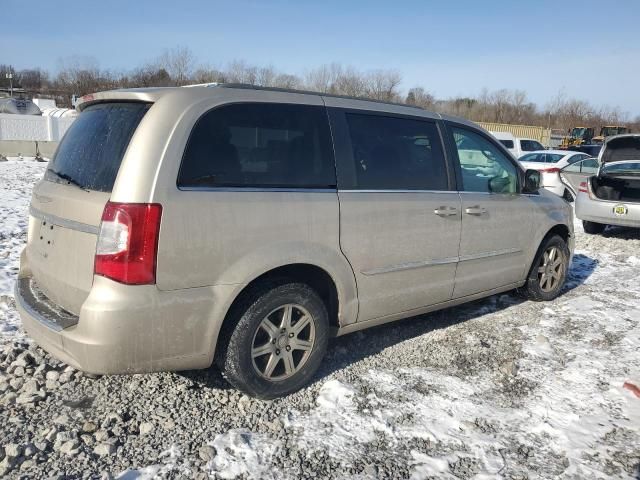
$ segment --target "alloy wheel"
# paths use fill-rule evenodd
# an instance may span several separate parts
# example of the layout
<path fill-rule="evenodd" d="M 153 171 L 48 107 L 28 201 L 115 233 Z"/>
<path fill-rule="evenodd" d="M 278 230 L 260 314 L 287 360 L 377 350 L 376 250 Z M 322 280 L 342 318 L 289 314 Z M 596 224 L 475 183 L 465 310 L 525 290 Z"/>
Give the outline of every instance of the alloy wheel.
<path fill-rule="evenodd" d="M 305 308 L 296 304 L 286 304 L 272 311 L 260 323 L 254 335 L 251 352 L 253 366 L 259 375 L 271 381 L 283 380 L 292 376 L 302 368 L 308 359 L 313 349 L 316 336 L 315 325 L 313 318 Z"/>
<path fill-rule="evenodd" d="M 538 277 L 539 285 L 542 291 L 549 292 L 557 288 L 562 278 L 564 271 L 564 257 L 560 249 L 555 246 L 550 246 L 544 253 L 541 259 L 538 269 Z"/>

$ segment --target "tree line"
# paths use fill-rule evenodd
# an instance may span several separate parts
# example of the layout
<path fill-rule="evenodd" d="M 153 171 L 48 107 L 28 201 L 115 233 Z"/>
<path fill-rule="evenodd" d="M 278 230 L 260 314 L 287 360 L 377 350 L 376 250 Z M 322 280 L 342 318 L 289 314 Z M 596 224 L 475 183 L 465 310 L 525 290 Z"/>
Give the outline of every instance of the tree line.
<path fill-rule="evenodd" d="M 398 71 L 386 69 L 363 71 L 336 63 L 322 65 L 299 74 L 281 72 L 272 66 L 256 66 L 240 60 L 230 62 L 224 69 L 198 63 L 188 47 L 177 47 L 165 51 L 155 59 L 130 71 L 120 72 L 102 69 L 94 58 L 71 57 L 61 61 L 55 76 L 40 68 L 16 70 L 10 65 L 0 65 L 0 88 L 9 88 L 9 82 L 4 73 L 13 72 L 13 87 L 22 88 L 27 96 L 54 98 L 59 106 L 71 107 L 73 97 L 93 92 L 120 88 L 176 86 L 203 83 L 240 83 L 269 87 L 291 88 L 408 104 L 439 112 L 463 117 L 474 121 L 544 126 L 565 131 L 575 126 L 627 125 L 634 131 L 640 131 L 640 115 L 633 119 L 618 107 L 595 106 L 587 101 L 573 98 L 562 90 L 544 106 L 538 106 L 529 99 L 525 91 L 504 89 L 494 90 L 483 88 L 477 96 L 439 99 L 422 86 L 402 90 L 402 75 Z"/>

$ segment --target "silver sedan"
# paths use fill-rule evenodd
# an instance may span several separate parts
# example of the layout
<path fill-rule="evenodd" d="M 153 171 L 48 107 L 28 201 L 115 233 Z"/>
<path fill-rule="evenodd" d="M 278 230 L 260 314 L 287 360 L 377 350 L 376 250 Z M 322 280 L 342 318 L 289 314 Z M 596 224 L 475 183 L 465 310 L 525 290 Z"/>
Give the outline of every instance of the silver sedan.
<path fill-rule="evenodd" d="M 575 204 L 576 217 L 582 220 L 585 232 L 593 234 L 602 233 L 607 225 L 614 225 L 640 228 L 640 135 L 622 135 L 608 138 L 600 155 L 600 166 L 597 175 L 587 178 L 580 183 Z"/>

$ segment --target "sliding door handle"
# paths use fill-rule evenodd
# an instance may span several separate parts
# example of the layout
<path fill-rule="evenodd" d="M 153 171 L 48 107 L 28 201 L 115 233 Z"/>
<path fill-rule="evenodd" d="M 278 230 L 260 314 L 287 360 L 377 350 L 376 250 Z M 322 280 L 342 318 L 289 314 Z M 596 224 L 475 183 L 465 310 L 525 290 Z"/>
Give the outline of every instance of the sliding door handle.
<path fill-rule="evenodd" d="M 457 216 L 458 214 L 458 209 L 454 207 L 446 206 L 440 206 L 434 210 L 434 214 L 443 217 L 453 216 Z"/>
<path fill-rule="evenodd" d="M 487 211 L 485 208 L 478 205 L 474 206 L 473 206 L 465 208 L 465 213 L 469 215 L 480 216 L 486 213 Z"/>

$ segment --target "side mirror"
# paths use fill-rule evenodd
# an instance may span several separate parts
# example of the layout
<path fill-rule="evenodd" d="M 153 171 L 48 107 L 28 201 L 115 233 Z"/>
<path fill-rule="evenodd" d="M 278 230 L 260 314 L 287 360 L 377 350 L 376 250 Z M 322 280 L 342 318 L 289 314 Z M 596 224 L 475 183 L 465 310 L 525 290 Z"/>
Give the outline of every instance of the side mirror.
<path fill-rule="evenodd" d="M 533 193 L 537 192 L 540 188 L 541 180 L 541 175 L 539 171 L 530 169 L 526 169 L 524 176 L 524 184 L 523 193 Z"/>

